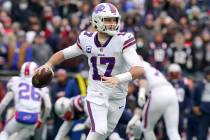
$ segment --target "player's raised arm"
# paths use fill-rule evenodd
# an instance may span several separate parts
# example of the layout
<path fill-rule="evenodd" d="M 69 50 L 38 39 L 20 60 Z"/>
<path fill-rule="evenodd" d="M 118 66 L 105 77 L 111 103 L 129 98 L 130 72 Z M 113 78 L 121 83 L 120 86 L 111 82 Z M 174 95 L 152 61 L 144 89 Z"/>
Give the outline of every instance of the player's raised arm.
<path fill-rule="evenodd" d="M 14 97 L 14 93 L 10 91 L 8 92 L 7 92 L 5 97 L 3 99 L 0 104 L 0 116 L 4 110 L 9 103 Z"/>
<path fill-rule="evenodd" d="M 59 64 L 65 60 L 71 58 L 75 57 L 82 54 L 83 52 L 78 46 L 76 43 L 75 44 L 64 49 L 57 52 L 51 56 L 51 57 L 44 65 L 37 69 L 37 72 L 42 72 L 40 71 L 44 68 L 45 70 L 49 70 L 52 71 L 52 69 L 55 65 Z"/>
<path fill-rule="evenodd" d="M 41 118 L 43 122 L 44 121 L 46 120 L 46 119 L 50 114 L 52 107 L 52 105 L 49 94 L 49 89 L 46 89 L 44 93 L 43 95 L 42 93 L 42 97 L 44 102 L 45 109 L 43 117 Z"/>

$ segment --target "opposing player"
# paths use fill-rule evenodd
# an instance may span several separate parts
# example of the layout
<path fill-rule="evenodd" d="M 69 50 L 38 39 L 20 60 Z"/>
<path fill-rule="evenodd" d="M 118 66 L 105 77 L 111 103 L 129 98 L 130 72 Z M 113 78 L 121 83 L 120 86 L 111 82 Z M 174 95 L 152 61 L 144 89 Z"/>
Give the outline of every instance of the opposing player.
<path fill-rule="evenodd" d="M 56 136 L 55 140 L 60 140 L 64 138 L 66 136 L 70 129 L 72 125 L 72 121 L 75 120 L 83 118 L 86 118 L 86 115 L 84 107 L 84 97 L 83 97 L 80 95 L 73 97 L 69 99 L 65 97 L 62 97 L 57 100 L 55 104 L 55 111 L 58 116 L 64 120 L 64 121 L 59 130 Z M 85 129 L 85 125 L 82 125 L 83 128 L 78 128 L 81 129 Z M 88 125 L 89 127 L 89 124 Z"/>
<path fill-rule="evenodd" d="M 162 115 L 163 115 L 165 123 L 166 123 L 167 134 L 170 140 L 181 140 L 180 136 L 178 132 L 178 127 L 179 109 L 177 96 L 175 90 L 172 86 L 166 79 L 162 73 L 153 67 L 148 63 L 144 62 L 145 75 L 146 81 L 144 80 L 145 81 L 140 80 L 140 86 L 138 98 L 138 103 L 141 107 L 145 102 L 145 94 L 147 90 L 148 99 L 144 107 L 142 117 L 143 120 L 142 125 L 142 130 L 144 134 L 145 139 L 148 140 L 156 140 L 156 138 L 153 131 L 155 125 Z M 135 122 L 139 120 L 140 116 L 136 114 L 131 120 L 128 124 L 128 128 L 135 124 Z"/>
<path fill-rule="evenodd" d="M 49 114 L 51 109 L 51 105 L 48 88 L 46 88 L 38 89 L 33 87 L 31 82 L 34 72 L 37 67 L 37 64 L 33 62 L 26 62 L 21 66 L 20 76 L 12 77 L 9 81 L 7 85 L 7 93 L 6 95 L 0 104 L 0 115 L 11 100 L 14 99 L 15 107 L 15 113 L 11 119 L 9 120 L 4 129 L 0 134 L 0 140 L 6 140 L 13 134 L 17 132 L 18 132 L 18 134 L 16 138 L 16 140 L 24 140 L 34 133 L 34 131 L 36 126 L 39 125 L 43 121 L 44 121 Z M 41 118 L 40 109 L 41 111 L 41 102 L 42 98 L 44 100 L 45 110 L 44 114 Z"/>
<path fill-rule="evenodd" d="M 91 130 L 88 135 L 87 140 L 104 140 L 108 137 L 115 127 L 118 122 L 123 111 L 124 110 L 127 92 L 128 82 L 133 79 L 137 78 L 144 73 L 144 68 L 143 70 L 142 64 L 136 52 L 136 42 L 134 37 L 132 34 L 119 32 L 120 26 L 120 19 L 121 17 L 117 9 L 113 4 L 109 3 L 102 3 L 96 6 L 92 14 L 92 25 L 96 28 L 97 32 L 91 32 L 85 31 L 81 32 L 78 38 L 77 43 L 67 48 L 56 53 L 41 67 L 36 71 L 39 72 L 43 69 L 52 70 L 53 66 L 62 62 L 63 60 L 71 58 L 79 55 L 84 54 L 88 57 L 88 61 L 90 68 L 89 73 L 87 94 L 86 99 L 87 109 L 91 124 Z"/>

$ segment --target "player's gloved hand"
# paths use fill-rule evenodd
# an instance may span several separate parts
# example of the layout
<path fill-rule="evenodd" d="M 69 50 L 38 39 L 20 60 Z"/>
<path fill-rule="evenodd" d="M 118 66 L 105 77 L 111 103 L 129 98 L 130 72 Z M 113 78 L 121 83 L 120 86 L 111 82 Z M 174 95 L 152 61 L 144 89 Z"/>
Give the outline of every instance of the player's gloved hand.
<path fill-rule="evenodd" d="M 78 123 L 80 124 L 75 125 L 72 130 L 73 132 L 80 131 L 84 130 L 86 127 L 86 125 L 82 123 Z"/>
<path fill-rule="evenodd" d="M 110 77 L 102 76 L 102 82 L 106 84 L 107 85 L 111 86 L 112 87 L 116 87 L 120 82 L 120 80 L 116 77 Z"/>
<path fill-rule="evenodd" d="M 141 107 L 143 107 L 146 101 L 145 95 L 143 95 L 139 94 L 138 101 L 138 105 Z"/>
<path fill-rule="evenodd" d="M 134 125 L 132 130 L 134 138 L 138 140 L 141 138 L 142 132 L 141 126 L 141 122 L 142 121 L 138 120 L 134 123 L 136 124 Z"/>
<path fill-rule="evenodd" d="M 139 89 L 138 98 L 138 105 L 141 107 L 143 107 L 146 101 L 146 100 L 145 93 L 146 95 L 145 91 L 146 93 L 145 88 L 141 88 Z"/>
<path fill-rule="evenodd" d="M 53 67 L 52 64 L 51 64 L 47 62 L 48 63 L 46 63 L 38 68 L 36 69 L 36 73 L 42 73 L 40 72 L 44 69 L 46 71 L 51 71 L 53 74 L 54 77 L 54 73 L 52 67 Z"/>
<path fill-rule="evenodd" d="M 126 130 L 126 133 L 131 133 L 129 132 L 133 129 L 132 128 L 135 124 L 140 118 L 138 115 L 134 115 L 128 123 Z"/>
<path fill-rule="evenodd" d="M 38 122 L 36 124 L 36 128 L 41 128 L 43 123 L 43 121 L 42 120 L 38 120 Z"/>

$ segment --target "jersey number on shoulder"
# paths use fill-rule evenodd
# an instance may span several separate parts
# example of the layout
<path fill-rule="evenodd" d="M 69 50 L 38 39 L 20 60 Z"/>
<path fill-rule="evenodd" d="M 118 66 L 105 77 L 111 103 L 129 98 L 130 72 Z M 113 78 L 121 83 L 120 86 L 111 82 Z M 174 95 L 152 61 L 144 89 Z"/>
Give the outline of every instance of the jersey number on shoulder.
<path fill-rule="evenodd" d="M 115 57 L 98 57 L 99 58 L 100 64 L 105 65 L 107 65 L 107 68 L 104 74 L 104 76 L 108 77 L 112 75 L 111 74 L 115 64 Z M 97 58 L 96 56 L 92 56 L 94 57 L 91 57 L 90 61 L 92 64 L 93 70 L 93 74 L 92 76 L 93 80 L 101 80 L 101 75 L 98 74 L 97 62 Z"/>
<path fill-rule="evenodd" d="M 20 90 L 19 91 L 19 99 L 22 99 L 29 100 L 30 98 L 35 101 L 39 101 L 40 99 L 40 95 L 39 95 L 34 87 L 26 83 L 20 83 L 19 86 Z"/>

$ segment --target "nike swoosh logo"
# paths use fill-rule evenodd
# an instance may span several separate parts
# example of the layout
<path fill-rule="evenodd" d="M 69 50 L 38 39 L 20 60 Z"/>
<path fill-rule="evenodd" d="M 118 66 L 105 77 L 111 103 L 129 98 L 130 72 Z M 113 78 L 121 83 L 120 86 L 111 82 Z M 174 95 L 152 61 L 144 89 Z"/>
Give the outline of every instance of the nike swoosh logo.
<path fill-rule="evenodd" d="M 119 106 L 119 109 L 123 108 L 125 106 Z"/>

